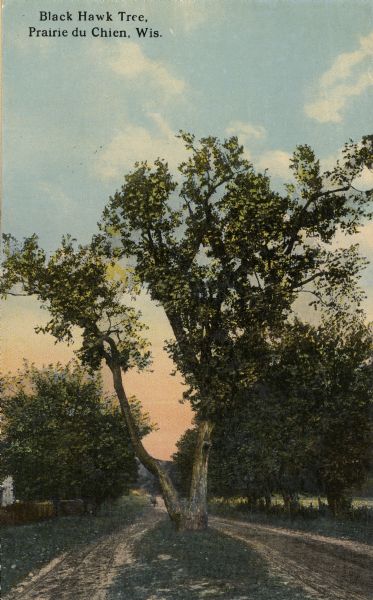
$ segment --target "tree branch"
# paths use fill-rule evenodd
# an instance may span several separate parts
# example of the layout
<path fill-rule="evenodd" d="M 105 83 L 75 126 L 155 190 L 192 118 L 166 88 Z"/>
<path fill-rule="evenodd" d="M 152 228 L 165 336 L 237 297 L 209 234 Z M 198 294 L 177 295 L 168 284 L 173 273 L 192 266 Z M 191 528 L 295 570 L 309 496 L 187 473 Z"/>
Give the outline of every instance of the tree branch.
<path fill-rule="evenodd" d="M 127 397 L 123 386 L 121 369 L 118 358 L 119 354 L 115 342 L 108 335 L 103 338 L 109 344 L 111 353 L 105 353 L 106 361 L 112 373 L 114 386 L 118 399 L 121 411 L 127 425 L 132 445 L 136 455 L 144 466 L 154 475 L 158 478 L 160 484 L 167 509 L 170 515 L 177 521 L 181 514 L 181 508 L 178 496 L 170 478 L 167 473 L 157 460 L 148 453 L 142 442 L 134 419 L 131 411 L 131 407 Z"/>
<path fill-rule="evenodd" d="M 296 230 L 291 237 L 287 246 L 285 250 L 285 254 L 289 255 L 293 249 L 297 236 L 303 224 L 302 219 L 307 210 L 312 203 L 317 201 L 319 198 L 334 194 L 341 192 L 348 191 L 351 187 L 351 183 L 350 185 L 341 187 L 333 190 L 328 190 L 316 194 L 312 194 L 309 199 L 299 212 L 296 221 Z"/>
<path fill-rule="evenodd" d="M 316 273 L 315 273 L 311 276 L 305 279 L 297 285 L 296 285 L 291 288 L 292 290 L 296 290 L 297 288 L 302 287 L 308 283 L 312 282 L 313 281 L 319 277 L 326 274 L 326 271 L 321 271 Z"/>

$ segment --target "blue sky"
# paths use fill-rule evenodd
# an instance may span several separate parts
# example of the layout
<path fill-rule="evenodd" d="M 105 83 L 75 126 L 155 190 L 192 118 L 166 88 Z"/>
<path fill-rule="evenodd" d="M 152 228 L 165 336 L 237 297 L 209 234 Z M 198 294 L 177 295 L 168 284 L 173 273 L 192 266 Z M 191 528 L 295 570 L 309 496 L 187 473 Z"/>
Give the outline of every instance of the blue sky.
<path fill-rule="evenodd" d="M 247 153 L 260 170 L 268 167 L 277 188 L 286 180 L 289 155 L 298 143 L 309 143 L 327 167 L 336 158 L 344 142 L 372 132 L 373 50 L 373 4 L 369 1 L 324 1 L 180 0 L 117 1 L 67 0 L 4 0 L 4 48 L 3 229 L 19 237 L 37 232 L 45 248 L 54 249 L 63 233 L 69 232 L 83 242 L 88 241 L 110 194 L 120 187 L 124 175 L 138 159 L 153 159 L 159 155 L 169 160 L 173 168 L 183 156 L 183 150 L 174 135 L 180 128 L 194 132 L 197 136 L 237 134 L 245 145 Z M 96 13 L 124 11 L 146 16 L 146 26 L 159 31 L 163 37 L 138 39 L 134 24 L 125 24 L 114 18 L 114 23 L 98 23 L 105 28 L 125 29 L 131 38 L 91 38 L 90 31 L 97 23 L 77 22 L 78 10 Z M 30 25 L 42 29 L 68 29 L 68 38 L 28 37 Z M 373 258 L 373 225 L 367 224 L 358 237 L 364 254 Z M 74 18 L 72 23 L 39 21 L 40 10 L 61 14 L 70 10 Z M 373 319 L 373 272 L 371 267 L 364 273 L 363 284 L 370 296 L 366 306 L 369 318 Z M 23 310 L 16 302 L 5 309 L 8 319 L 22 320 Z M 87 38 L 71 38 L 71 31 L 77 27 L 87 30 Z M 373 185 L 366 174 L 360 185 Z M 145 312 L 151 316 L 152 309 L 145 306 Z"/>
<path fill-rule="evenodd" d="M 182 127 L 199 135 L 212 134 L 223 137 L 228 131 L 240 134 L 256 165 L 272 167 L 276 175 L 284 171 L 286 156 L 299 143 L 310 143 L 322 159 L 332 157 L 349 137 L 356 139 L 368 132 L 372 113 L 372 77 L 359 93 L 347 86 L 359 88 L 359 79 L 372 68 L 373 38 L 373 5 L 369 2 L 310 2 L 258 2 L 238 0 L 191 1 L 171 0 L 120 2 L 7 0 L 4 11 L 4 106 L 5 122 L 4 145 L 4 181 L 5 227 L 20 236 L 37 230 L 46 244 L 52 247 L 63 232 L 69 231 L 83 240 L 88 238 L 110 193 L 120 186 L 122 177 L 137 158 L 152 158 L 155 154 L 180 156 L 172 134 Z M 70 9 L 74 17 L 80 9 L 99 13 L 108 10 L 114 14 L 119 10 L 145 14 L 149 26 L 162 32 L 162 38 L 140 40 L 133 34 L 130 39 L 65 38 L 51 39 L 28 37 L 28 27 L 48 28 L 65 27 L 63 22 L 42 23 L 38 21 L 40 8 L 60 14 Z M 325 88 L 331 103 L 330 114 L 318 114 L 317 101 L 325 93 L 319 81 L 344 55 L 346 64 L 365 44 L 367 48 L 363 57 L 347 73 Z M 333 108 L 333 96 L 338 93 L 345 96 L 345 103 L 338 111 Z M 117 21 L 103 25 L 132 32 L 135 28 Z M 91 24 L 74 22 L 66 28 L 85 27 L 90 32 Z"/>

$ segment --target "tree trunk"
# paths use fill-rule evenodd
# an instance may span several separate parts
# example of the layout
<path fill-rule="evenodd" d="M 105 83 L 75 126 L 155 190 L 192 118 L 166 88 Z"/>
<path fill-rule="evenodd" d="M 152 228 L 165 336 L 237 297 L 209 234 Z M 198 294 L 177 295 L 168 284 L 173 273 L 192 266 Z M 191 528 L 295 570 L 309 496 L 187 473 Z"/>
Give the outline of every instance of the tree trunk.
<path fill-rule="evenodd" d="M 149 454 L 143 445 L 138 433 L 137 427 L 131 412 L 131 408 L 123 387 L 121 369 L 120 365 L 112 359 L 108 364 L 113 376 L 114 387 L 118 398 L 121 411 L 127 425 L 133 448 L 136 455 L 144 466 L 158 479 L 169 516 L 178 529 L 182 514 L 182 507 L 178 495 L 168 474 L 159 463 L 158 461 Z"/>
<path fill-rule="evenodd" d="M 167 511 L 177 530 L 202 530 L 207 528 L 208 521 L 207 514 L 207 481 L 208 459 L 211 441 L 212 424 L 206 421 L 200 423 L 194 461 L 189 502 L 184 504 L 180 500 L 178 494 L 168 474 L 156 459 L 149 454 L 143 445 L 138 433 L 137 427 L 131 412 L 131 408 L 123 386 L 121 368 L 119 362 L 110 357 L 107 362 L 112 373 L 114 386 L 119 402 L 122 414 L 126 422 L 134 452 L 144 466 L 158 479 Z M 111 350 L 115 352 L 115 346 Z"/>
<path fill-rule="evenodd" d="M 267 493 L 264 497 L 266 510 L 269 510 L 271 508 L 272 502 L 271 494 L 269 493 Z"/>
<path fill-rule="evenodd" d="M 284 510 L 290 514 L 296 512 L 296 511 L 299 507 L 299 502 L 298 495 L 292 492 L 289 492 L 283 491 L 282 494 L 284 505 Z"/>
<path fill-rule="evenodd" d="M 189 500 L 183 512 L 178 528 L 180 530 L 189 530 L 193 531 L 206 529 L 208 525 L 207 496 L 207 485 L 208 463 L 209 454 L 211 446 L 211 435 L 213 427 L 212 423 L 208 421 L 201 421 L 198 428 L 198 434 L 194 458 L 191 483 Z"/>
<path fill-rule="evenodd" d="M 285 492 L 282 492 L 283 503 L 285 512 L 291 513 L 290 512 L 290 504 L 291 498 L 289 494 Z"/>
<path fill-rule="evenodd" d="M 336 495 L 330 492 L 327 492 L 326 497 L 327 495 L 327 501 L 328 507 L 331 512 L 333 516 L 336 516 L 337 512 L 338 499 Z"/>
<path fill-rule="evenodd" d="M 332 491 L 327 490 L 326 494 L 328 506 L 333 516 L 337 516 L 343 514 L 351 508 L 351 502 L 346 498 L 342 492 L 334 490 Z"/>

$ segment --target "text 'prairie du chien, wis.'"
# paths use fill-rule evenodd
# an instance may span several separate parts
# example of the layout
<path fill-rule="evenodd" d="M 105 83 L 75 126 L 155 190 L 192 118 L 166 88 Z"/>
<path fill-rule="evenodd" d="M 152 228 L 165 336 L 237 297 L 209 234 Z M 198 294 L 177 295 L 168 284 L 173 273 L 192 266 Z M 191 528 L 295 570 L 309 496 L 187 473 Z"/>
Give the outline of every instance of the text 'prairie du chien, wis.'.
<path fill-rule="evenodd" d="M 82 37 L 105 38 L 130 38 L 133 36 L 139 38 L 158 38 L 162 37 L 161 33 L 157 30 L 147 25 L 148 21 L 144 14 L 129 13 L 125 11 L 94 13 L 83 10 L 76 11 L 65 11 L 60 13 L 56 13 L 49 11 L 39 11 L 38 18 L 40 25 L 28 27 L 28 36 L 32 38 L 61 38 L 72 37 L 77 38 Z M 53 28 L 49 25 L 61 23 L 61 27 Z M 77 27 L 63 28 L 71 24 L 77 24 Z M 115 24 L 119 24 L 120 27 L 126 26 L 126 29 L 119 28 L 115 28 Z M 91 28 L 86 26 L 91 24 Z"/>

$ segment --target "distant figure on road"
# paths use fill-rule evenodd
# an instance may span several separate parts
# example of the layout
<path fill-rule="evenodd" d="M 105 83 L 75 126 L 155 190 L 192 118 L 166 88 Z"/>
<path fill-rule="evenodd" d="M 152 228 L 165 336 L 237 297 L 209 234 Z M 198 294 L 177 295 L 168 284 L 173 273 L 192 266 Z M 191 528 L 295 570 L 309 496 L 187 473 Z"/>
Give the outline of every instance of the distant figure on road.
<path fill-rule="evenodd" d="M 155 495 L 152 495 L 150 499 L 150 501 L 153 507 L 155 507 L 157 504 L 157 499 Z"/>

